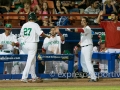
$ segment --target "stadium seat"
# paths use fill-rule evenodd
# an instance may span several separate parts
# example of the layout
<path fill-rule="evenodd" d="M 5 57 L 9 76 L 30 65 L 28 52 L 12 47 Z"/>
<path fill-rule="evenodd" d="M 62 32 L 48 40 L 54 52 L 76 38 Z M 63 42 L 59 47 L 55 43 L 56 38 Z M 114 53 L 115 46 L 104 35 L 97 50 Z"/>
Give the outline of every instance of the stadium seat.
<path fill-rule="evenodd" d="M 49 9 L 50 9 L 51 14 L 53 14 L 55 7 L 54 6 L 54 2 L 52 1 L 47 1 Z M 55 15 L 54 17 L 53 15 L 52 20 L 58 20 L 58 19 Z"/>
<path fill-rule="evenodd" d="M 54 5 L 53 1 L 47 1 L 48 5 L 48 6 L 50 9 L 54 9 Z"/>
<path fill-rule="evenodd" d="M 19 26 L 19 21 L 18 16 L 3 16 L 5 24 L 6 23 L 11 23 L 13 27 L 14 26 Z M 7 14 L 18 14 L 14 12 L 8 12 L 10 13 L 5 13 L 2 15 Z"/>
<path fill-rule="evenodd" d="M 70 16 L 70 18 L 68 19 L 73 20 L 81 20 L 79 15 L 77 16 Z M 77 12 L 76 12 L 72 12 L 69 14 L 81 14 Z"/>
<path fill-rule="evenodd" d="M 70 19 L 71 24 L 75 26 L 80 25 L 81 21 L 81 19 L 79 15 L 77 16 L 70 16 L 69 21 Z M 81 13 L 76 12 L 72 12 L 69 14 L 79 14 Z"/>

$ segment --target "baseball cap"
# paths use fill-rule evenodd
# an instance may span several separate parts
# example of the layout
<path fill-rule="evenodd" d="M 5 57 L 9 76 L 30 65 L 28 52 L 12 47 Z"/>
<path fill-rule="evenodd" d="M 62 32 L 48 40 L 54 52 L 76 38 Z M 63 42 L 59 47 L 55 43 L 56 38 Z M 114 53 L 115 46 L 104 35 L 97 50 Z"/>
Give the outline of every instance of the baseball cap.
<path fill-rule="evenodd" d="M 103 35 L 100 35 L 99 37 L 101 41 L 100 43 L 105 43 L 105 35 L 101 34 Z"/>
<path fill-rule="evenodd" d="M 69 50 L 65 50 L 64 49 L 63 54 L 71 54 Z"/>
<path fill-rule="evenodd" d="M 105 35 L 101 35 L 101 43 L 105 43 Z"/>
<path fill-rule="evenodd" d="M 12 25 L 10 24 L 5 24 L 5 28 L 12 28 Z"/>

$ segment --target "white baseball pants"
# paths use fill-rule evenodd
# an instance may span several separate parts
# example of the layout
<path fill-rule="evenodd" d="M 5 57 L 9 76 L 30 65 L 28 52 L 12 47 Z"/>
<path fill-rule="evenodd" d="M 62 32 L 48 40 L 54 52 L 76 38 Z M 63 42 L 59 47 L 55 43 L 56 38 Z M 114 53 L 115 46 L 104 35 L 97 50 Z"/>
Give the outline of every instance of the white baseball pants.
<path fill-rule="evenodd" d="M 12 74 L 20 74 L 19 62 L 17 61 L 13 61 Z"/>
<path fill-rule="evenodd" d="M 63 61 L 46 61 L 45 64 L 45 72 L 43 73 L 47 74 L 51 74 L 49 73 L 53 72 L 57 74 L 59 73 L 63 73 L 63 72 L 68 70 L 68 64 Z"/>
<path fill-rule="evenodd" d="M 22 62 L 19 62 L 20 73 L 23 74 L 23 71 L 26 65 L 26 62 L 24 61 L 20 61 Z"/>
<path fill-rule="evenodd" d="M 28 56 L 27 60 L 26 65 L 23 72 L 22 79 L 27 79 L 28 77 L 29 71 L 31 73 L 31 77 L 34 78 L 36 78 L 35 70 L 36 62 L 36 57 L 37 47 L 37 43 L 25 43 L 25 46 L 28 51 Z"/>
<path fill-rule="evenodd" d="M 45 61 L 45 69 L 44 73 L 46 74 L 50 74 L 53 70 L 53 61 Z"/>
<path fill-rule="evenodd" d="M 96 79 L 96 77 L 93 67 L 91 60 L 92 60 L 92 55 L 93 45 L 88 45 L 90 46 L 81 47 L 81 65 L 84 70 L 86 69 L 86 71 L 87 69 L 90 75 L 91 79 Z M 84 66 L 86 67 L 88 68 L 84 68 Z"/>

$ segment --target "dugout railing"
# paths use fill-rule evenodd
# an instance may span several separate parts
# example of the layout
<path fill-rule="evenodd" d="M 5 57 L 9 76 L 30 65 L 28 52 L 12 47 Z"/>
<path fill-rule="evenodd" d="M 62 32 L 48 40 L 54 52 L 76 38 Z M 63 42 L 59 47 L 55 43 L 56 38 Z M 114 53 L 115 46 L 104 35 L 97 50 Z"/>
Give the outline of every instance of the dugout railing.
<path fill-rule="evenodd" d="M 74 67 L 73 69 L 74 63 L 74 55 L 72 54 L 67 55 L 69 54 L 56 54 L 58 55 L 50 54 L 42 54 L 40 55 L 41 59 L 42 60 L 38 60 L 36 56 L 36 72 L 37 76 L 41 77 L 42 78 L 73 78 L 72 73 L 73 75 L 73 71 Z M 62 73 L 56 74 L 55 72 L 51 72 L 48 74 L 39 74 L 38 71 L 38 66 L 39 68 L 38 62 L 45 61 L 65 61 L 68 60 L 68 72 L 66 73 Z M 27 55 L 0 55 L 0 79 L 21 79 L 22 74 L 3 74 L 4 72 L 4 62 L 8 62 L 19 61 L 26 61 L 27 59 Z M 68 76 L 68 73 L 72 75 L 70 76 Z M 32 77 L 30 76 L 30 74 L 28 78 Z"/>

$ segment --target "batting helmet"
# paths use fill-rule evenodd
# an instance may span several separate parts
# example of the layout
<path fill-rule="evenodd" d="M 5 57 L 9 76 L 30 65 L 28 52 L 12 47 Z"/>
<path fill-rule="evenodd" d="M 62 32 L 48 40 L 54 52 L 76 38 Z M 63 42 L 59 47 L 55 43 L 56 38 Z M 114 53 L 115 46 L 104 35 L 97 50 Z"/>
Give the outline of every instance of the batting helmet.
<path fill-rule="evenodd" d="M 29 13 L 28 18 L 28 20 L 32 20 L 37 21 L 37 17 L 35 13 L 34 12 L 30 12 L 32 13 Z"/>

